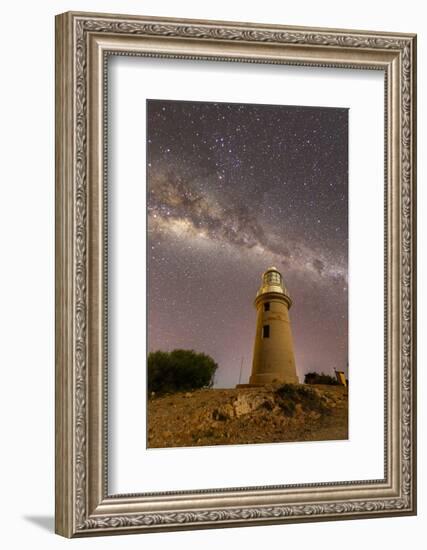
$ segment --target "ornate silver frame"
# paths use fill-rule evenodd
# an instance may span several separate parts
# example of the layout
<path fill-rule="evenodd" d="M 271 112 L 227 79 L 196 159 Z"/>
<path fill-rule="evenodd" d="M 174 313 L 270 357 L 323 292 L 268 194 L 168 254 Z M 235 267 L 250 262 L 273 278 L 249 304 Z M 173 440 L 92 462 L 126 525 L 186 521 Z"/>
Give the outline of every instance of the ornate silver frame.
<path fill-rule="evenodd" d="M 415 362 L 416 356 L 415 323 L 416 291 L 415 190 L 416 36 L 409 34 L 288 27 L 229 22 L 201 21 L 84 13 L 66 13 L 56 17 L 56 512 L 56 532 L 66 537 L 312 521 L 416 514 L 416 487 Z M 105 58 L 114 54 L 301 65 L 327 67 L 368 68 L 385 72 L 386 254 L 386 380 L 385 479 L 273 487 L 246 487 L 237 489 L 122 495 L 107 494 L 105 327 L 105 167 L 106 139 L 104 127 L 106 113 Z"/>

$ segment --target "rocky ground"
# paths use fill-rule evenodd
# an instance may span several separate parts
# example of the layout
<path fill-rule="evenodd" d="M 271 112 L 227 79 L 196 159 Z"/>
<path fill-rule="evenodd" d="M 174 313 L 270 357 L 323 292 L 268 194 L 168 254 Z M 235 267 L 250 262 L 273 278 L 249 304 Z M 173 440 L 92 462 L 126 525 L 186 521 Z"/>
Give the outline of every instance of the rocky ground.
<path fill-rule="evenodd" d="M 149 448 L 259 443 L 299 441 L 348 439 L 348 389 L 341 386 L 305 385 L 287 385 L 229 389 L 206 389 L 160 396 L 152 396 L 148 403 L 148 444 Z"/>

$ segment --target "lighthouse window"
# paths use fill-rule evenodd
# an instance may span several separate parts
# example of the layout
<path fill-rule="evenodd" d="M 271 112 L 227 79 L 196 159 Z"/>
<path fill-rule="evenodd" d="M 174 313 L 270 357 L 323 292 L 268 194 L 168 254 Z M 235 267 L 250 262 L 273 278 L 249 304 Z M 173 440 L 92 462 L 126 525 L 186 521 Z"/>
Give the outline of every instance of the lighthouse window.
<path fill-rule="evenodd" d="M 268 325 L 263 325 L 263 338 L 269 338 L 270 336 L 270 326 Z"/>
<path fill-rule="evenodd" d="M 269 272 L 268 275 L 268 279 L 267 279 L 269 284 L 278 285 L 282 284 L 281 283 L 281 277 L 279 273 L 277 272 Z"/>
<path fill-rule="evenodd" d="M 270 304 L 271 303 L 268 302 L 264 303 L 264 311 L 270 311 Z"/>

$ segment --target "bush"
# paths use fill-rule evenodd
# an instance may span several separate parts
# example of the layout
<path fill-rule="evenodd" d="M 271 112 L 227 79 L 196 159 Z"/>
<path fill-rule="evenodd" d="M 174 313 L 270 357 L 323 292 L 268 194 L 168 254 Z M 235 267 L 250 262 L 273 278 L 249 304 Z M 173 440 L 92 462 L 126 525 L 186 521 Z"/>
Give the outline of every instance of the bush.
<path fill-rule="evenodd" d="M 157 351 L 149 353 L 147 369 L 148 389 L 149 393 L 153 392 L 160 393 L 187 391 L 205 387 L 212 387 L 215 373 L 218 366 L 211 357 L 203 353 L 197 353 L 192 350 L 177 349 L 170 352 Z"/>
<path fill-rule="evenodd" d="M 318 384 L 333 385 L 337 385 L 338 383 L 335 377 L 323 373 L 312 372 L 305 374 L 304 381 L 305 384 Z"/>
<path fill-rule="evenodd" d="M 293 384 L 285 384 L 276 390 L 276 394 L 278 403 L 286 416 L 294 416 L 296 409 L 296 405 L 300 404 L 304 411 L 312 411 L 323 414 L 327 414 L 329 412 L 323 403 L 321 395 L 316 390 L 302 386 L 297 386 Z"/>

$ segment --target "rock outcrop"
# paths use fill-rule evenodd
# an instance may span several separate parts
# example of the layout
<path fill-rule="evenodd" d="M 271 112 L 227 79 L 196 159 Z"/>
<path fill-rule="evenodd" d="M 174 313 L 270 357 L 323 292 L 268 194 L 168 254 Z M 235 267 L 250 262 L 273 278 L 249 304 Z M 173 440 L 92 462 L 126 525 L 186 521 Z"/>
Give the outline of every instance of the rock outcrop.
<path fill-rule="evenodd" d="M 348 439 L 348 389 L 341 386 L 272 385 L 260 387 L 250 387 L 234 389 L 207 389 L 149 398 L 148 407 L 148 447 L 178 447 L 187 446 L 322 440 Z"/>

